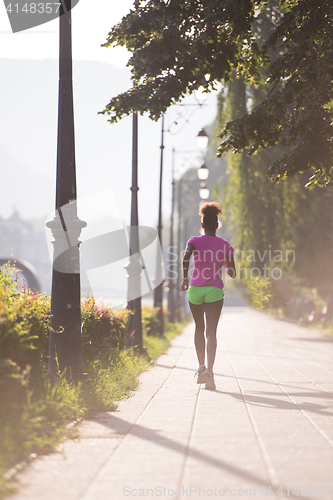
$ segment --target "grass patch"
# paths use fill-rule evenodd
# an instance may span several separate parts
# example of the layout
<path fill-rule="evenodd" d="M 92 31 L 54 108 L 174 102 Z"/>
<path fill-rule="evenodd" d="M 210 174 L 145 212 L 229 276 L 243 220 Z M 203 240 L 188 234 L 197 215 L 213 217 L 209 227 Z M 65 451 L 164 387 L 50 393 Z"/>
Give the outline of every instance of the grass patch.
<path fill-rule="evenodd" d="M 138 355 L 131 349 L 120 351 L 114 350 L 110 356 L 107 362 L 99 363 L 91 363 L 89 370 L 90 383 L 84 384 L 81 388 L 82 392 L 87 408 L 84 417 L 89 416 L 99 411 L 112 410 L 117 408 L 117 401 L 128 398 L 136 388 L 138 384 L 138 375 L 147 368 L 147 359 L 143 356 Z"/>
<path fill-rule="evenodd" d="M 164 337 L 150 336 L 144 335 L 143 340 L 144 347 L 146 348 L 148 358 L 151 360 L 155 360 L 162 354 L 166 352 L 170 345 L 172 339 L 182 332 L 187 323 L 186 320 L 185 322 L 172 324 L 170 323 L 167 325 L 166 330 Z"/>

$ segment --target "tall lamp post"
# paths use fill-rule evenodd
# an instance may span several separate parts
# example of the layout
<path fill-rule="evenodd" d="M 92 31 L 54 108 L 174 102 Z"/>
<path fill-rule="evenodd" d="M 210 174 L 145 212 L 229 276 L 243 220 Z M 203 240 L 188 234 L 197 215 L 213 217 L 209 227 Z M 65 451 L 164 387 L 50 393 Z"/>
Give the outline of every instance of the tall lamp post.
<path fill-rule="evenodd" d="M 60 30 L 59 69 L 58 137 L 57 150 L 57 164 L 55 217 L 45 225 L 52 230 L 54 251 L 51 298 L 51 330 L 49 340 L 49 354 L 48 371 L 49 375 L 55 375 L 58 370 L 56 359 L 57 354 L 60 372 L 65 372 L 67 379 L 75 381 L 84 379 L 82 360 L 81 318 L 80 273 L 79 250 L 79 238 L 82 228 L 87 225 L 77 217 L 77 206 L 74 129 L 72 73 L 71 20 L 71 0 L 62 0 L 59 16 Z"/>
<path fill-rule="evenodd" d="M 154 308 L 157 308 L 158 330 L 159 335 L 163 337 L 164 331 L 163 304 L 163 291 L 162 268 L 162 261 L 163 256 L 157 251 L 156 271 L 156 275 L 155 279 L 158 284 L 154 291 Z M 160 170 L 159 193 L 159 201 L 158 224 L 158 238 L 162 249 L 162 190 L 163 168 L 164 139 L 164 114 L 162 117 L 161 137 L 161 141 Z"/>
<path fill-rule="evenodd" d="M 128 309 L 132 311 L 129 324 L 129 331 L 128 344 L 141 350 L 143 349 L 142 326 L 141 291 L 141 278 L 142 266 L 140 260 L 138 217 L 138 203 L 137 194 L 139 189 L 138 184 L 138 117 L 137 112 L 133 112 L 132 165 L 131 208 L 130 248 L 129 250 L 130 256 L 130 260 L 126 267 L 128 274 Z"/>
<path fill-rule="evenodd" d="M 129 253 L 130 257 L 129 262 L 125 267 L 128 274 L 128 309 L 132 312 L 129 323 L 128 338 L 128 346 L 135 347 L 142 351 L 143 349 L 142 324 L 141 289 L 141 281 L 142 265 L 140 261 L 139 227 L 138 216 L 138 193 L 139 189 L 138 184 L 138 114 L 134 110 L 133 115 L 132 138 L 132 175 L 131 196 L 131 223 L 129 241 Z M 140 0 L 134 0 L 134 6 L 136 10 L 139 8 Z"/>
<path fill-rule="evenodd" d="M 175 320 L 175 312 L 174 289 L 174 262 L 172 257 L 168 267 L 169 268 L 168 285 L 168 306 L 169 320 L 172 324 Z M 173 147 L 172 152 L 172 197 L 171 210 L 170 233 L 170 242 L 169 255 L 172 251 L 172 255 L 173 257 L 174 237 L 173 239 L 174 225 L 174 215 L 175 193 L 175 187 L 174 168 L 174 164 L 175 150 Z"/>
<path fill-rule="evenodd" d="M 181 264 L 180 254 L 181 252 L 181 235 L 182 213 L 182 178 L 180 178 L 178 184 L 178 216 L 177 239 L 177 264 L 176 287 L 176 301 L 177 305 L 176 309 L 177 317 L 177 321 L 180 322 L 182 318 L 181 319 L 180 296 L 180 284 Z"/>

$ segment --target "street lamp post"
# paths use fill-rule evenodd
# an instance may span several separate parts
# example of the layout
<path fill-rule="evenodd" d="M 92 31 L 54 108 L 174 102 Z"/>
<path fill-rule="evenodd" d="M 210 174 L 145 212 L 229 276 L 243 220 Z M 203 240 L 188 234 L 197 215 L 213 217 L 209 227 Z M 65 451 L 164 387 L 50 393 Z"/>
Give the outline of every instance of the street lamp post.
<path fill-rule="evenodd" d="M 177 313 L 177 321 L 180 322 L 182 318 L 181 316 L 180 299 L 180 283 L 181 263 L 181 259 L 180 255 L 181 249 L 181 234 L 182 212 L 182 202 L 181 204 L 182 196 L 182 178 L 180 178 L 178 182 L 178 217 L 177 240 L 177 266 L 176 289 L 176 299 L 177 305 L 176 309 Z"/>
<path fill-rule="evenodd" d="M 58 368 L 56 362 L 57 355 L 60 372 L 65 372 L 67 379 L 75 381 L 84 379 L 82 359 L 81 318 L 79 239 L 82 228 L 87 225 L 77 217 L 77 205 L 74 128 L 72 73 L 71 24 L 71 0 L 62 1 L 59 16 L 60 30 L 59 71 L 58 135 L 57 152 L 57 164 L 55 218 L 45 224 L 52 230 L 54 251 L 51 298 L 51 330 L 49 340 L 49 354 L 48 371 L 49 375 L 56 375 Z"/>
<path fill-rule="evenodd" d="M 129 321 L 128 338 L 128 346 L 135 347 L 141 351 L 143 350 L 142 323 L 141 290 L 141 281 L 142 265 L 140 259 L 139 226 L 138 219 L 138 193 L 139 189 L 138 184 L 138 114 L 134 110 L 133 115 L 132 138 L 132 175 L 131 196 L 131 223 L 129 239 L 129 262 L 125 267 L 128 274 L 128 308 L 132 313 Z M 134 8 L 138 10 L 140 4 L 139 0 L 134 0 Z"/>
<path fill-rule="evenodd" d="M 157 252 L 156 273 L 155 279 L 158 284 L 154 291 L 154 308 L 157 308 L 158 330 L 159 335 L 163 337 L 164 331 L 163 304 L 163 297 L 162 262 L 163 255 Z M 159 201 L 158 224 L 158 239 L 160 243 L 161 248 L 163 248 L 162 243 L 162 191 L 163 169 L 164 138 L 164 115 L 162 116 L 161 139 L 161 143 L 160 150 L 161 148 L 160 165 L 159 194 Z"/>
<path fill-rule="evenodd" d="M 175 313 L 174 290 L 174 268 L 173 253 L 174 241 L 173 237 L 174 225 L 174 215 L 175 193 L 175 185 L 174 170 L 175 150 L 173 147 L 172 154 L 172 197 L 171 210 L 170 233 L 170 243 L 169 254 L 172 258 L 171 257 L 169 265 L 168 288 L 169 288 L 168 295 L 168 304 L 169 320 L 172 324 L 175 320 Z"/>
<path fill-rule="evenodd" d="M 132 311 L 129 324 L 129 329 L 128 344 L 141 350 L 143 349 L 142 328 L 141 288 L 141 280 L 142 266 L 140 260 L 139 233 L 138 220 L 138 203 L 137 194 L 139 189 L 138 184 L 138 117 L 137 112 L 133 112 L 133 127 L 132 150 L 132 160 L 131 213 L 130 242 L 130 260 L 126 267 L 128 274 L 128 309 Z"/>

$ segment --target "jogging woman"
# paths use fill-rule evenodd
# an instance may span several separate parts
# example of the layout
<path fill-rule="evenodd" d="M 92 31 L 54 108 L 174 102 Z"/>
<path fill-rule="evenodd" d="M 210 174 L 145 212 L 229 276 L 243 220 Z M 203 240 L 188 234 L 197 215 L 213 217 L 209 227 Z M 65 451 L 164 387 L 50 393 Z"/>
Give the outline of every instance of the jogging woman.
<path fill-rule="evenodd" d="M 181 286 L 182 290 L 188 290 L 188 300 L 195 324 L 195 334 L 194 339 L 199 365 L 196 375 L 198 384 L 205 383 L 205 389 L 216 390 L 213 371 L 217 345 L 216 332 L 221 311 L 223 306 L 224 288 L 222 277 L 222 267 L 225 267 L 229 276 L 235 279 L 236 273 L 233 255 L 234 250 L 230 243 L 215 235 L 218 227 L 218 218 L 222 213 L 220 206 L 216 202 L 202 204 L 199 213 L 201 217 L 201 225 L 204 231 L 202 236 L 191 238 L 187 244 L 183 260 L 183 281 Z M 194 269 L 191 279 L 190 286 L 188 286 L 188 271 L 190 258 L 193 253 Z M 205 351 L 207 351 L 207 369 L 205 363 Z"/>

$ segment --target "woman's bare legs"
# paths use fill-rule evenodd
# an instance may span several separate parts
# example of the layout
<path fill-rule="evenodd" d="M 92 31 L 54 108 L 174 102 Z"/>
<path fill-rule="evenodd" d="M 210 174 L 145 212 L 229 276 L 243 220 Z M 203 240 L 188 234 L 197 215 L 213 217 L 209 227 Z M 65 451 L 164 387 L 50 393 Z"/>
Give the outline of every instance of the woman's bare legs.
<path fill-rule="evenodd" d="M 195 334 L 194 339 L 199 365 L 204 365 L 205 357 L 205 350 L 206 344 L 204 332 L 205 332 L 205 318 L 206 320 L 207 357 L 207 367 L 212 369 L 214 364 L 217 344 L 216 337 L 216 332 L 219 319 L 223 304 L 223 300 L 222 300 L 211 303 L 205 303 L 201 305 L 195 305 L 189 302 L 189 304 L 195 323 Z"/>
<path fill-rule="evenodd" d="M 210 303 L 205 303 L 206 330 L 207 348 L 207 368 L 212 370 L 214 365 L 217 345 L 216 332 L 218 323 L 223 305 L 223 300 Z"/>
<path fill-rule="evenodd" d="M 194 341 L 199 365 L 205 365 L 205 338 L 204 334 L 205 326 L 204 318 L 205 306 L 204 304 L 200 305 L 196 305 L 189 302 L 189 304 L 193 317 L 195 324 L 195 328 Z"/>

